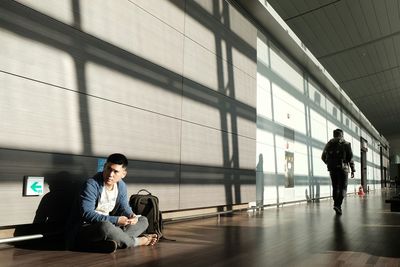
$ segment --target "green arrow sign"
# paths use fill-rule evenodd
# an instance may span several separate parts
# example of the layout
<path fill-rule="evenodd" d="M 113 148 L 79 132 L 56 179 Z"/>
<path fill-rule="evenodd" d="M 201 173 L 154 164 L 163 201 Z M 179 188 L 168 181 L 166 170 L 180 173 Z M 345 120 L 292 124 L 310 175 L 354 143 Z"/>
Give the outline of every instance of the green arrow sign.
<path fill-rule="evenodd" d="M 39 183 L 38 182 L 34 182 L 31 186 L 31 188 L 34 192 L 39 193 L 43 192 L 42 191 L 42 186 L 37 184 Z"/>

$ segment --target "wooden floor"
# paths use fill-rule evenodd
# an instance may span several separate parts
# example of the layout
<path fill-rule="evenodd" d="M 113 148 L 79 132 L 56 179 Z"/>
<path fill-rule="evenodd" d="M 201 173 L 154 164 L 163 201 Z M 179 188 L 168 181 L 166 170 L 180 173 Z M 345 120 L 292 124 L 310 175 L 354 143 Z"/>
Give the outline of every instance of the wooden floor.
<path fill-rule="evenodd" d="M 214 266 L 336 266 L 400 266 L 400 213 L 390 212 L 390 206 L 384 202 L 393 191 L 377 190 L 362 198 L 356 195 L 349 195 L 343 206 L 343 215 L 339 217 L 334 214 L 331 200 L 324 200 L 319 203 L 299 204 L 264 210 L 263 212 L 253 213 L 242 212 L 229 217 L 221 217 L 220 222 L 215 218 L 204 219 L 167 225 L 165 231 L 167 237 L 177 239 L 177 242 L 162 242 L 153 247 L 143 247 L 119 250 L 112 254 L 104 254 L 49 250 L 44 251 L 15 248 L 0 248 L 0 266 L 165 266 L 199 266 L 203 267 Z"/>

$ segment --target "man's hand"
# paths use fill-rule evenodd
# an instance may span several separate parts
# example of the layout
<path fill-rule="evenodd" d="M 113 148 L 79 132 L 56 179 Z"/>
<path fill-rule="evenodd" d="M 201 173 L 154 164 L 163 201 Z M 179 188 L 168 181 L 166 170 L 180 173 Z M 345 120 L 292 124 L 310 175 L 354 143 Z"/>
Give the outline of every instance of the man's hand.
<path fill-rule="evenodd" d="M 125 226 L 129 224 L 130 224 L 129 221 L 128 217 L 125 216 L 122 216 L 118 217 L 117 225 L 118 224 L 120 226 Z"/>
<path fill-rule="evenodd" d="M 125 226 L 131 224 L 136 224 L 138 220 L 138 218 L 135 214 L 131 214 L 131 216 L 129 216 L 129 218 L 125 216 L 120 216 L 119 215 L 117 224 L 120 226 Z"/>
<path fill-rule="evenodd" d="M 135 214 L 131 214 L 128 220 L 129 222 L 129 224 L 136 224 L 138 222 L 138 218 Z"/>
<path fill-rule="evenodd" d="M 135 214 L 131 214 L 129 218 L 125 216 L 120 216 L 118 219 L 117 225 L 118 224 L 120 226 L 124 226 L 128 225 L 135 224 L 137 223 L 138 219 Z"/>
<path fill-rule="evenodd" d="M 351 178 L 354 178 L 354 172 L 352 170 L 351 174 Z"/>

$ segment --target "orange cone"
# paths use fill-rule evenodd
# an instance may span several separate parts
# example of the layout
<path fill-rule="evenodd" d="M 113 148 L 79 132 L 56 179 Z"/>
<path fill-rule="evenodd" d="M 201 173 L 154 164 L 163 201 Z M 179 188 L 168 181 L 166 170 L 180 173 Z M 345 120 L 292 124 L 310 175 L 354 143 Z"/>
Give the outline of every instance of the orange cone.
<path fill-rule="evenodd" d="M 358 195 L 360 196 L 364 196 L 365 194 L 365 193 L 362 186 L 359 187 Z"/>

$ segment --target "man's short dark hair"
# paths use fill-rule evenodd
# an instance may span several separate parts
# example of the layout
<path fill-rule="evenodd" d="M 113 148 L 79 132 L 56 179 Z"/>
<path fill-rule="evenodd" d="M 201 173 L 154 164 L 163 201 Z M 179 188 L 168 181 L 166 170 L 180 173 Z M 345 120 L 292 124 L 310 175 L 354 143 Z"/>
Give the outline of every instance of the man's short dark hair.
<path fill-rule="evenodd" d="M 342 137 L 343 135 L 343 130 L 338 128 L 339 129 L 335 129 L 333 132 L 333 136 L 336 137 Z"/>
<path fill-rule="evenodd" d="M 128 161 L 126 157 L 122 154 L 118 153 L 114 153 L 114 154 L 109 155 L 107 159 L 107 163 L 111 163 L 115 164 L 122 165 L 122 167 L 126 168 L 128 165 Z"/>

